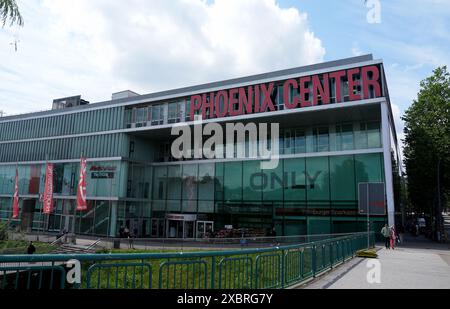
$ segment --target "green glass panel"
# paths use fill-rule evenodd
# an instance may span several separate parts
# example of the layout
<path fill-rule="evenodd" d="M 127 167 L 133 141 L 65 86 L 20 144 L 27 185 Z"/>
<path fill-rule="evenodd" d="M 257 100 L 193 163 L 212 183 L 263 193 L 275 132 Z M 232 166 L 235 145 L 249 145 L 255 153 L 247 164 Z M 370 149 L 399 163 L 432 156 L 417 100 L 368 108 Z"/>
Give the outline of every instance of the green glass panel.
<path fill-rule="evenodd" d="M 261 174 L 260 165 L 260 161 L 244 161 L 243 164 L 243 201 L 261 201 L 262 197 L 262 178 L 265 177 Z"/>
<path fill-rule="evenodd" d="M 229 163 L 225 163 L 224 168 L 224 199 L 227 201 L 242 200 L 242 162 L 231 162 Z"/>
<path fill-rule="evenodd" d="M 355 191 L 356 187 L 355 182 L 354 163 L 353 156 L 348 156 L 330 157 L 330 176 L 331 198 L 333 200 L 341 201 L 344 200 L 356 200 Z"/>
<path fill-rule="evenodd" d="M 198 180 L 198 165 L 196 164 L 185 164 L 187 165 L 183 165 L 183 183 L 182 196 L 183 200 L 197 200 Z"/>
<path fill-rule="evenodd" d="M 328 157 L 317 157 L 313 158 L 306 158 L 306 164 L 307 197 L 308 201 L 328 201 L 330 197 L 329 194 L 329 174 Z"/>
<path fill-rule="evenodd" d="M 383 178 L 382 155 L 383 154 L 377 153 L 373 154 L 367 154 L 355 155 L 356 180 L 356 184 L 367 182 L 384 182 Z"/>
<path fill-rule="evenodd" d="M 283 171 L 283 162 L 284 161 L 280 160 L 277 168 L 263 171 L 264 175 L 264 179 L 263 188 L 264 186 L 263 195 L 263 202 L 279 201 L 283 201 L 283 193 L 285 185 L 288 181 L 288 177 Z"/>
<path fill-rule="evenodd" d="M 305 201 L 306 197 L 306 188 L 305 165 L 305 158 L 299 158 L 297 159 L 286 159 L 284 162 L 284 171 L 287 175 L 287 185 L 284 190 L 284 197 L 285 201 Z"/>
<path fill-rule="evenodd" d="M 169 166 L 168 169 L 168 183 L 170 184 L 167 188 L 168 193 L 167 196 L 168 200 L 181 200 L 181 186 L 182 182 L 181 173 L 181 165 L 177 166 Z"/>
<path fill-rule="evenodd" d="M 199 186 L 199 200 L 208 201 L 214 201 L 214 189 L 215 165 L 212 163 L 208 164 L 199 164 L 199 181 L 198 179 Z"/>

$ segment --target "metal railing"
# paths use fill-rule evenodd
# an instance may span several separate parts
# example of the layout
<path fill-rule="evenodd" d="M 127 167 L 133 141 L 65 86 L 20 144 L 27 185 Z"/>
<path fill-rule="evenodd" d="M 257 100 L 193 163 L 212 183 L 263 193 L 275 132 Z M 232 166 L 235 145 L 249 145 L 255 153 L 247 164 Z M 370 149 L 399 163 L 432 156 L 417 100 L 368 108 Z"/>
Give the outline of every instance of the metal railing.
<path fill-rule="evenodd" d="M 248 289 L 285 288 L 302 283 L 354 257 L 357 251 L 367 248 L 367 233 L 359 233 L 299 244 L 292 244 L 263 248 L 247 248 L 239 250 L 153 253 L 123 254 L 32 255 L 9 255 L 0 256 L 0 289 L 69 289 L 73 288 L 92 289 L 204 289 Z M 68 280 L 77 270 L 72 267 L 74 260 L 80 264 L 80 282 Z M 374 246 L 374 234 L 370 233 L 371 246 Z"/>

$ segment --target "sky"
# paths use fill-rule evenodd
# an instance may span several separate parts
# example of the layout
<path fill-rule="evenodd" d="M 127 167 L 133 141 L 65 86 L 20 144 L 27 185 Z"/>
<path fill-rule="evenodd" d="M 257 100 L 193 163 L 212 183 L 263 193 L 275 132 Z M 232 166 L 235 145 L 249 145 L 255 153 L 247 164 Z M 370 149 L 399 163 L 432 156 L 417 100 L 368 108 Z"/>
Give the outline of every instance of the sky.
<path fill-rule="evenodd" d="M 50 109 L 53 99 L 81 94 L 83 98 L 91 102 L 110 100 L 112 93 L 127 89 L 143 94 L 214 81 L 294 67 L 370 53 L 384 61 L 398 137 L 403 139 L 403 124 L 400 118 L 418 94 L 420 81 L 429 76 L 436 67 L 450 64 L 450 1 L 443 0 L 359 0 L 143 0 L 17 0 L 25 21 L 24 27 L 17 26 L 0 28 L 0 110 L 9 115 Z M 379 7 L 379 24 L 368 18 Z"/>

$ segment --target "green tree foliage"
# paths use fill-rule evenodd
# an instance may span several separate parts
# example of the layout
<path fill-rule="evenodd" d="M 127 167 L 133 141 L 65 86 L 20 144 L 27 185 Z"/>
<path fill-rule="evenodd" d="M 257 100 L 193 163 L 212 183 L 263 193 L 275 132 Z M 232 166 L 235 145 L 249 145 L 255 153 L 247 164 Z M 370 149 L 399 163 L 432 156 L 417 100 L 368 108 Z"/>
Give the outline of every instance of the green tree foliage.
<path fill-rule="evenodd" d="M 426 213 L 435 216 L 438 202 L 438 166 L 439 164 L 441 203 L 443 208 L 449 202 L 450 184 L 450 75 L 445 65 L 434 70 L 433 75 L 422 81 L 420 85 L 421 88 L 417 98 L 406 112 L 403 118 L 405 122 L 405 145 L 404 154 L 408 185 L 409 198 L 413 210 Z"/>
<path fill-rule="evenodd" d="M 7 21 L 9 20 L 10 21 L 10 25 L 17 24 L 21 26 L 23 26 L 24 22 L 22 16 L 20 12 L 17 4 L 15 0 L 0 0 L 0 20 L 3 24 L 3 28 L 5 26 Z"/>

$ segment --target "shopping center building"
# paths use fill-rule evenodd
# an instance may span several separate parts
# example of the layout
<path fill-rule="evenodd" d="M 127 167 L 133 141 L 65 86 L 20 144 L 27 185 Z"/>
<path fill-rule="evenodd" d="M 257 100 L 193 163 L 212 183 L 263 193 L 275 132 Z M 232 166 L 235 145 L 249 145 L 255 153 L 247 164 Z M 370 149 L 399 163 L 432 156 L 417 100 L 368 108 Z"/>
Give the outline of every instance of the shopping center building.
<path fill-rule="evenodd" d="M 239 229 L 245 229 L 254 235 L 292 235 L 345 233 L 365 230 L 367 217 L 358 210 L 360 183 L 383 183 L 385 200 L 375 202 L 384 207 L 383 212 L 371 215 L 371 228 L 378 230 L 385 222 L 394 223 L 393 175 L 400 172 L 392 169 L 400 160 L 388 90 L 382 61 L 367 55 L 145 95 L 127 91 L 114 94 L 111 101 L 90 104 L 78 96 L 53 101 L 53 110 L 0 118 L 0 219 L 15 225 L 23 231 L 59 232 L 64 229 L 79 234 L 106 236 L 117 236 L 121 227 L 126 226 L 140 237 L 183 238 L 221 237 Z M 175 159 L 171 151 L 172 143 L 178 137 L 171 134 L 173 127 L 184 123 L 192 127 L 200 114 L 205 124 L 214 122 L 223 126 L 230 123 L 279 124 L 279 163 L 275 169 L 261 169 L 262 158 L 245 153 L 245 157 Z M 46 162 L 55 163 L 54 214 L 42 215 L 42 195 L 44 190 Z M 88 211 L 75 211 L 80 159 L 82 152 L 87 158 L 87 189 Z M 17 165 L 19 174 L 19 194 L 20 218 L 12 221 L 12 199 Z"/>

